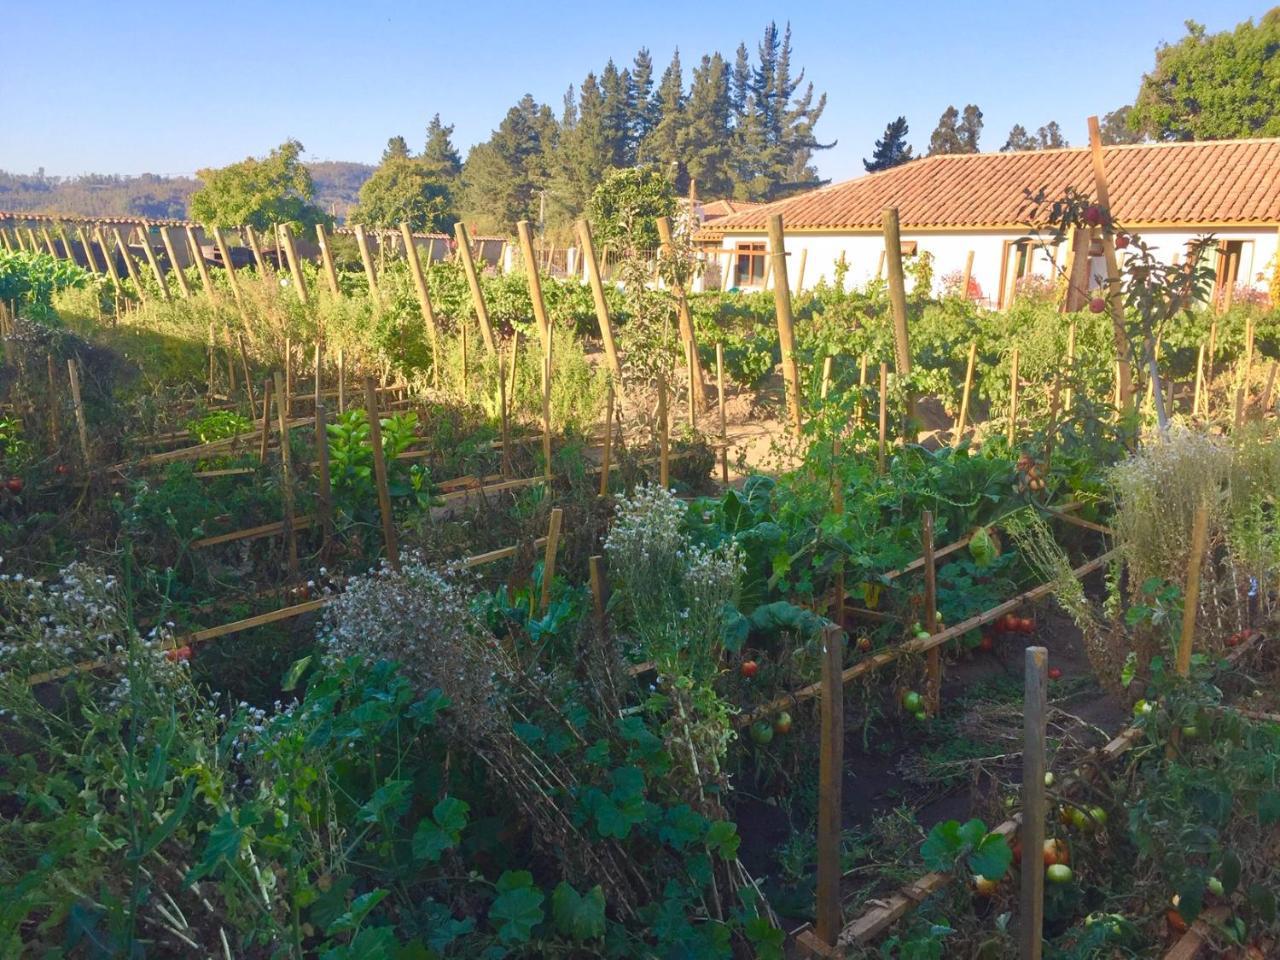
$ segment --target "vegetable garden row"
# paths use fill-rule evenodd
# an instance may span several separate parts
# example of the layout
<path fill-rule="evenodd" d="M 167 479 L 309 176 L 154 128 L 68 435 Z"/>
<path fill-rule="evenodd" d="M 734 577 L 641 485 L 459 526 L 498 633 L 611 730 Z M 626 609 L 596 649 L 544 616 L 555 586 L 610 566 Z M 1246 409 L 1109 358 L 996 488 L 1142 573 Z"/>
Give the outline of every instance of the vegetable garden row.
<path fill-rule="evenodd" d="M 486 277 L 472 263 L 294 262 L 286 284 L 269 266 L 92 276 L 46 253 L 0 252 L 4 323 L 0 607 L 1 944 L 14 955 L 293 957 L 1159 956 L 1201 948 L 1260 957 L 1275 951 L 1280 737 L 1274 635 L 1280 591 L 1280 445 L 1273 399 L 1278 317 L 1245 304 L 1219 313 L 1170 295 L 1154 316 L 1129 296 L 1119 361 L 1112 313 L 1145 279 L 1118 275 L 1107 313 L 1062 314 L 1057 294 L 990 315 L 957 298 L 927 299 L 926 261 L 887 243 L 887 279 L 853 292 L 826 288 L 792 299 L 780 223 L 770 294 L 685 294 L 691 256 L 680 231 L 624 285 L 561 283 L 536 272 Z M 728 422 L 743 413 L 780 422 L 768 466 L 738 460 Z"/>

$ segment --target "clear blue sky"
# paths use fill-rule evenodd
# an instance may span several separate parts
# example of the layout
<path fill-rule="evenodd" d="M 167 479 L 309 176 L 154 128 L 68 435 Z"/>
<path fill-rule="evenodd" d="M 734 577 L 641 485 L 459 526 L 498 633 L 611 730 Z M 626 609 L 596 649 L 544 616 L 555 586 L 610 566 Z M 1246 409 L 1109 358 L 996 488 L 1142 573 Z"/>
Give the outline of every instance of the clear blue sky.
<path fill-rule="evenodd" d="M 822 176 L 838 180 L 861 174 L 861 161 L 890 119 L 904 113 L 919 151 L 947 104 L 977 103 L 986 114 L 982 149 L 997 150 L 1014 122 L 1032 129 L 1055 118 L 1072 144 L 1085 141 L 1085 118 L 1131 101 L 1159 42 L 1180 39 L 1187 17 L 1218 31 L 1265 12 L 1270 2 L 1145 0 L 1073 8 L 1062 4 L 913 2 L 816 4 L 736 2 L 500 3 L 345 2 L 187 3 L 9 0 L 2 15 L 5 67 L 0 72 L 0 170 L 68 175 L 83 173 L 186 173 L 261 153 L 290 136 L 303 141 L 309 158 L 375 162 L 389 136 L 399 133 L 420 150 L 425 124 L 435 111 L 456 127 L 455 140 L 461 151 L 484 138 L 525 91 L 559 111 L 565 88 L 610 59 L 626 65 L 641 45 L 651 49 L 659 74 L 678 45 L 688 74 L 701 53 L 719 49 L 729 60 L 740 40 L 753 51 L 766 22 L 791 20 L 796 61 L 830 101 L 817 133 L 839 145 L 816 158 Z"/>

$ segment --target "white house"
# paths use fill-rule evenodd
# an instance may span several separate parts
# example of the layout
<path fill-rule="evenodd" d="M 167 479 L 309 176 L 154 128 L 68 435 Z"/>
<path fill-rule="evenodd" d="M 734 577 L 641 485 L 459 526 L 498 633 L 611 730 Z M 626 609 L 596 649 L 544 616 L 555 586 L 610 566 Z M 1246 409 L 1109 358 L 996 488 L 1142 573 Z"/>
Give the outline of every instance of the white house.
<path fill-rule="evenodd" d="M 1068 187 L 1093 195 L 1094 176 L 1088 147 L 1026 152 L 933 156 L 716 219 L 704 225 L 696 236 L 712 267 L 704 275 L 707 287 L 759 288 L 769 284 L 767 223 L 772 214 L 782 214 L 790 285 L 794 291 L 834 278 L 836 263 L 843 257 L 848 266 L 846 286 L 860 285 L 881 273 L 883 262 L 882 212 L 888 206 L 898 207 L 904 254 L 927 252 L 933 256 L 935 293 L 947 275 L 962 275 L 972 254 L 970 295 L 993 308 L 1006 306 L 1020 277 L 1053 275 L 1055 266 L 1045 251 L 1026 241 L 1031 217 L 1025 190 L 1043 191 L 1051 199 L 1062 197 Z M 1210 232 L 1218 240 L 1217 289 L 1267 289 L 1277 265 L 1280 236 L 1280 138 L 1130 145 L 1103 147 L 1113 219 L 1126 230 L 1139 235 L 1168 263 L 1182 258 L 1188 240 Z M 1099 256 L 1088 272 L 1095 279 L 1105 274 Z"/>

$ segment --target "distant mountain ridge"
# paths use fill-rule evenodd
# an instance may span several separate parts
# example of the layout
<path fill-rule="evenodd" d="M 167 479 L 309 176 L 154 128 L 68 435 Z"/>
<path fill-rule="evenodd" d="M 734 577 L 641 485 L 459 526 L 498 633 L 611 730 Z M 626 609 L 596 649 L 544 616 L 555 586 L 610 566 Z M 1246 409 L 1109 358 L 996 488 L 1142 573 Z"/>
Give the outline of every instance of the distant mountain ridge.
<path fill-rule="evenodd" d="M 97 217 L 132 216 L 159 219 L 186 219 L 189 196 L 201 185 L 194 177 L 170 177 L 152 174 L 130 175 L 109 175 L 91 174 L 75 177 L 46 177 L 41 170 L 34 174 L 15 174 L 0 170 L 0 210 Z M 315 203 L 343 221 L 355 203 L 359 189 L 375 169 L 374 165 L 345 161 L 320 161 L 307 164 L 315 186 Z"/>

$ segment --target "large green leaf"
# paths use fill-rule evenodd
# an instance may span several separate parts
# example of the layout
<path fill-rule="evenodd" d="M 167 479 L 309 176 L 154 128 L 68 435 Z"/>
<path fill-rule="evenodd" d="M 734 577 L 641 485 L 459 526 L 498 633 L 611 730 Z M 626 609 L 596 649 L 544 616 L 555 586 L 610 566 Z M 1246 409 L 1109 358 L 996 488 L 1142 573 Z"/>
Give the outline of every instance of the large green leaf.
<path fill-rule="evenodd" d="M 597 939 L 605 934 L 605 901 L 602 887 L 597 885 L 583 895 L 567 882 L 562 881 L 555 889 L 552 895 L 552 917 L 558 931 L 576 942 Z"/>
<path fill-rule="evenodd" d="M 532 875 L 527 871 L 505 871 L 496 884 L 499 894 L 490 907 L 489 920 L 496 925 L 498 938 L 504 943 L 527 942 L 531 937 L 533 928 L 546 919 L 542 905 L 546 896 L 532 884 Z"/>

